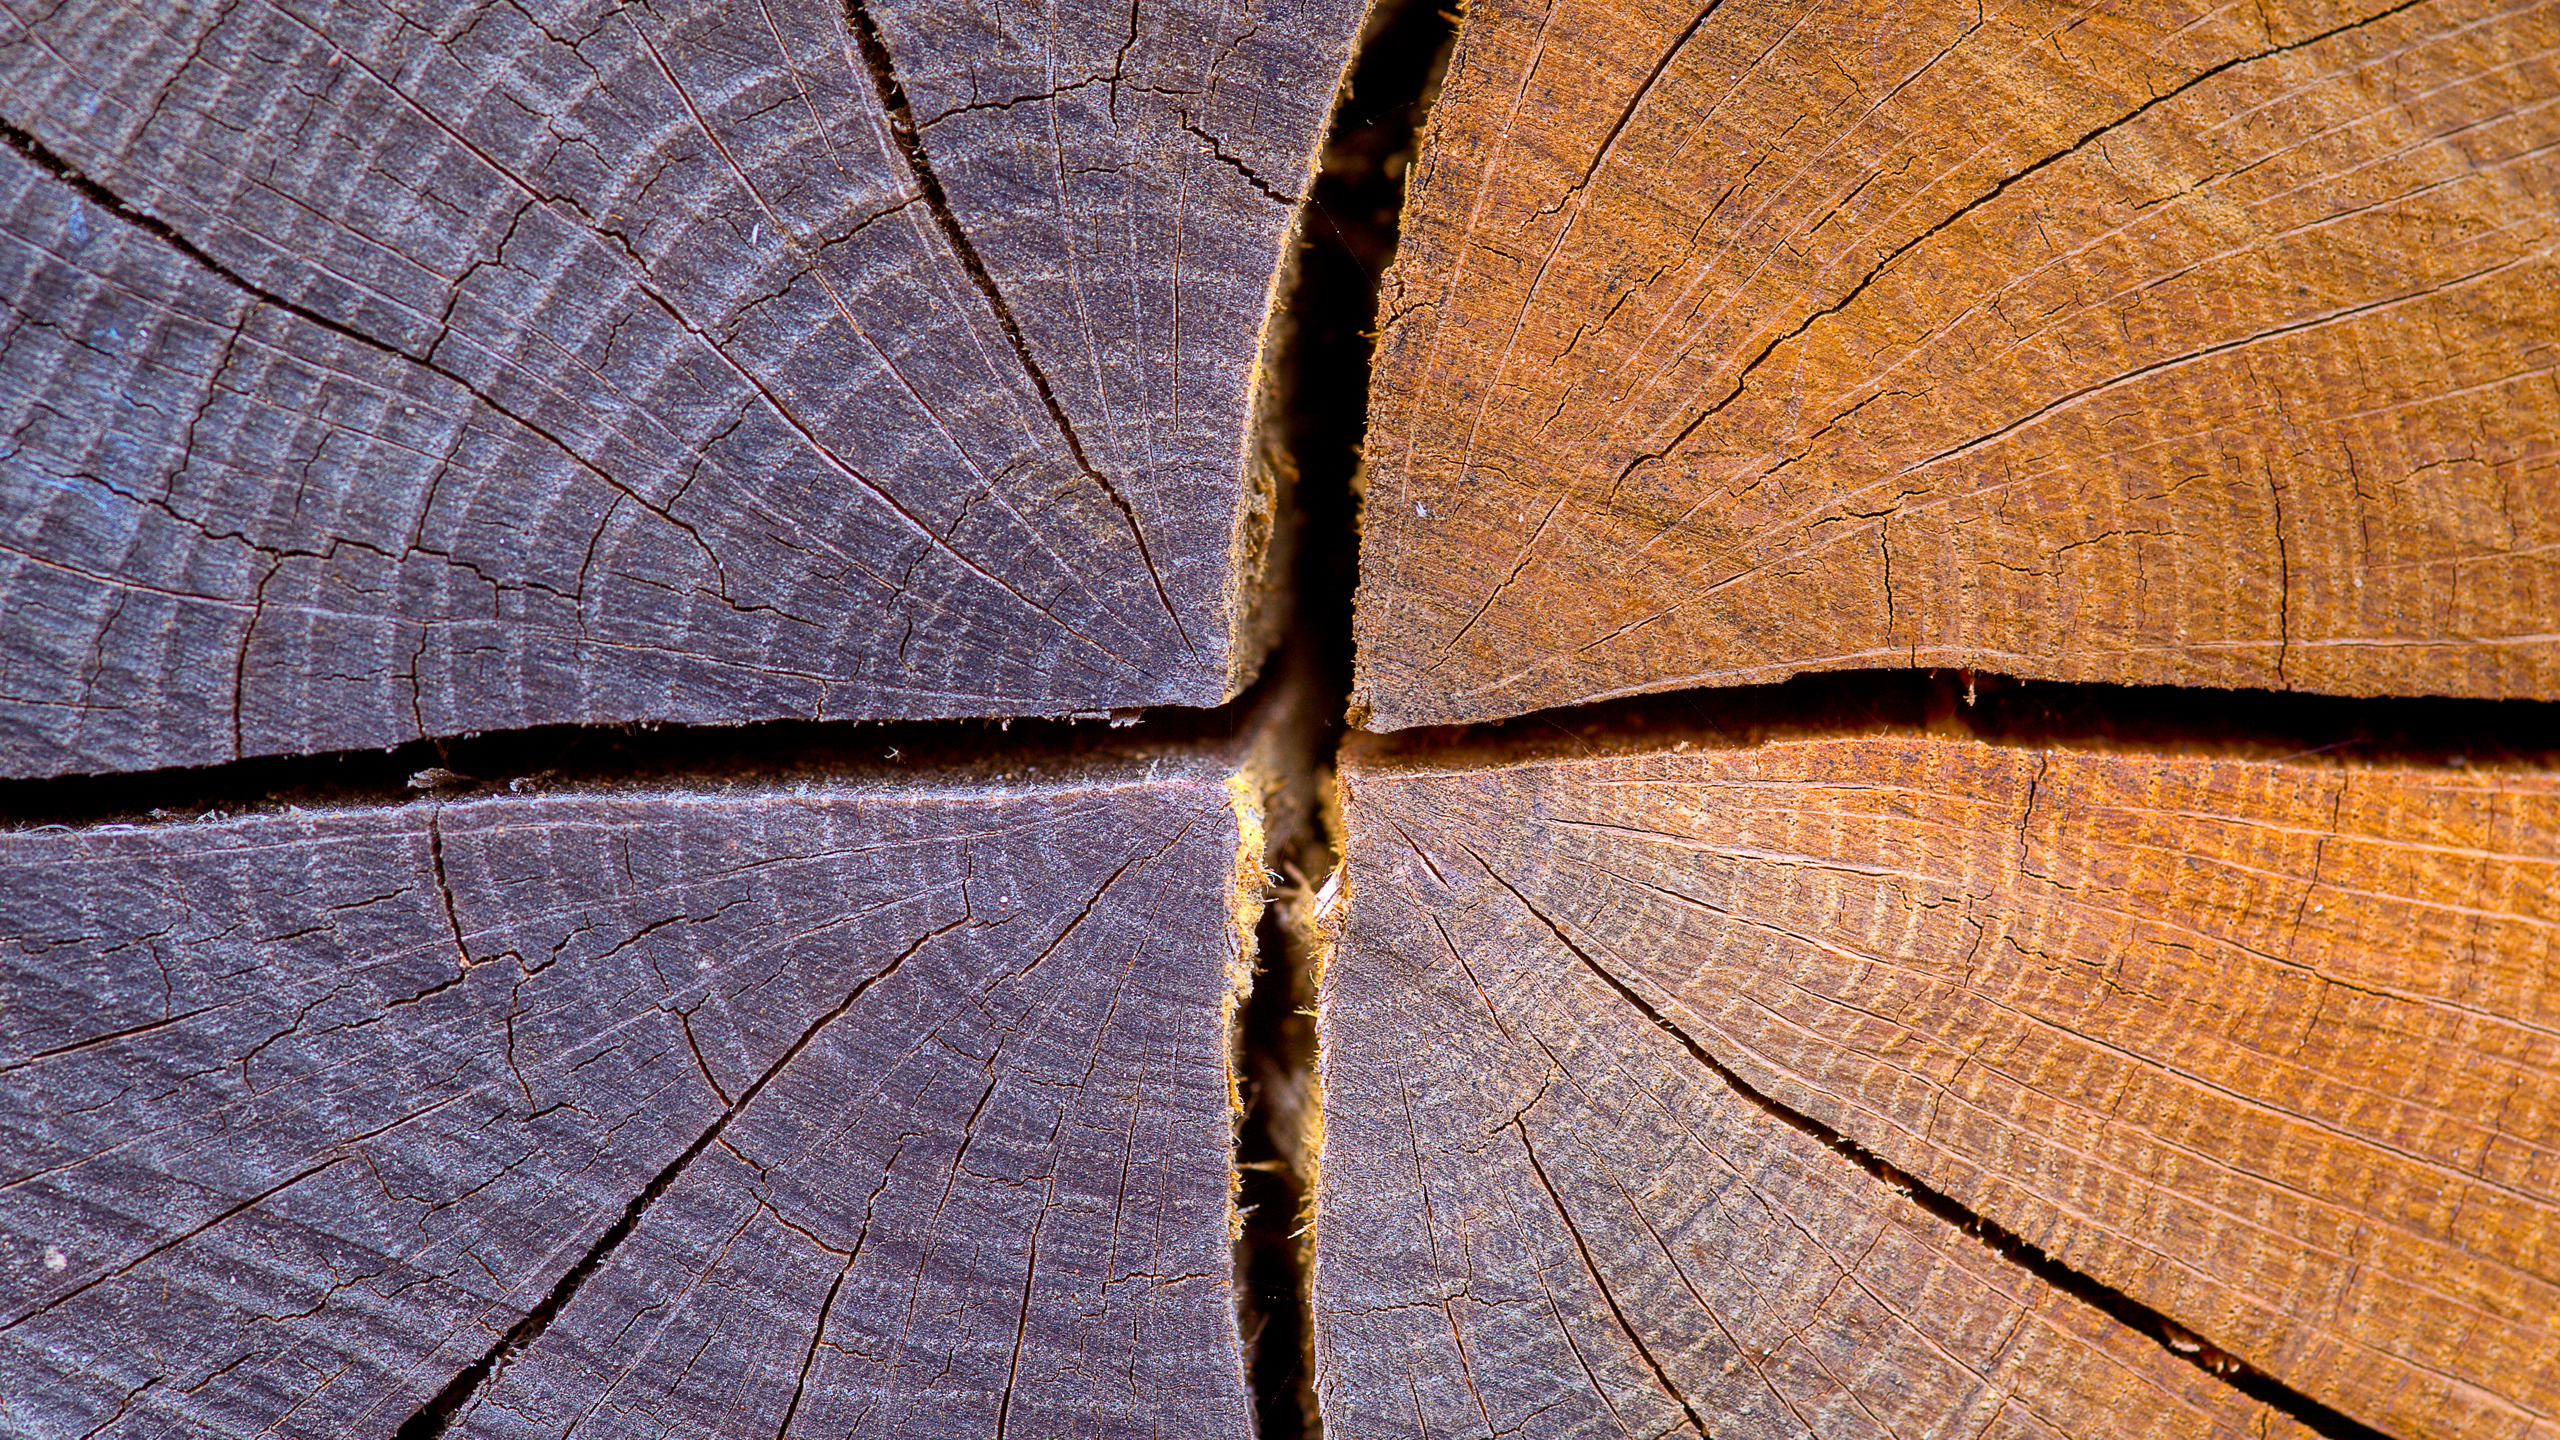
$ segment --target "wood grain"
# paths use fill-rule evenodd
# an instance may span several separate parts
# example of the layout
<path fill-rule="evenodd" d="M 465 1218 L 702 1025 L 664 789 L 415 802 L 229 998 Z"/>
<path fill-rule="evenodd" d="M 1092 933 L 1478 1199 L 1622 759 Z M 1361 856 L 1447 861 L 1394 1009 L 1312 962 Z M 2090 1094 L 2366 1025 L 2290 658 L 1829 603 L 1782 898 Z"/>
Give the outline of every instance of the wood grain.
<path fill-rule="evenodd" d="M 1267 319 L 1359 5 L 1065 4 L 1031 24 L 990 9 L 818 0 L 522 5 L 464 0 L 71 3 L 0 17 L 0 773 L 30 775 L 196 764 L 550 722 L 1053 715 L 1149 704 L 1213 705 L 1249 680 L 1269 632 L 1263 559 L 1281 474 L 1257 432 Z"/>
<path fill-rule="evenodd" d="M 1376 729 L 1504 716 L 1623 694 L 1857 667 L 1954 667 L 2066 680 L 2489 697 L 2560 696 L 2560 6 L 2502 0 L 2136 5 L 1487 0 L 1471 7 L 1412 182 L 1399 258 L 1385 285 L 1366 477 L 1358 698 Z"/>
<path fill-rule="evenodd" d="M 1036 787 L 923 785 L 512 798 L 0 835 L 0 1267 L 0 1431 L 22 1437 L 388 1435 L 485 1355 L 499 1358 L 450 1418 L 452 1436 L 890 1434 L 1249 1435 L 1233 1294 L 1228 1016 L 1262 889 L 1249 791 L 1234 809 L 1225 772 L 1194 763 Z"/>
<path fill-rule="evenodd" d="M 2560 1429 L 2560 946 L 2560 777 L 2523 770 L 2374 768 L 1994 745 L 1971 739 L 1868 735 L 1447 770 L 1353 769 L 1350 931 L 1330 985 L 1325 1303 L 1336 1313 L 1416 1303 L 1392 1321 L 1446 1335 L 1439 1307 L 1522 1247 L 1553 1270 L 1552 1216 L 1518 1200 L 1525 1141 L 1578 1167 L 1568 1199 L 1630 1317 L 1655 1317 L 1697 1285 L 1711 1310 L 1760 1316 L 1747 1356 L 1818 1352 L 1803 1318 L 1835 1303 L 1869 1233 L 1761 1174 L 1780 1163 L 1725 1137 L 1749 1120 L 1641 1011 L 1649 1008 L 1747 1085 L 2295 1390 L 2393 1436 L 2540 1437 Z M 1497 1342 L 1570 1365 L 1535 1293 L 1515 1286 L 1455 1319 L 1521 1328 L 1478 1352 L 1480 1373 L 1509 1374 Z M 1734 1262 L 1730 1278 L 1644 1248 L 1697 1242 L 1723 1266 L 1739 1234 L 1790 1258 Z M 1977 1363 L 1938 1388 L 1944 1415 L 2005 1383 Z M 1364 1375 L 1356 1346 L 1382 1320 L 1333 1321 L 1340 1375 Z M 1675 1379 L 1716 1375 L 1711 1347 L 1662 1355 Z M 1563 1334 L 1608 1351 L 1568 1299 Z M 1444 1058 L 1410 1058 L 1431 1027 L 1448 1027 Z M 1419 1164 L 1438 1220 L 1413 1218 Z M 1964 1327 L 1913 1322 L 1931 1340 Z"/>

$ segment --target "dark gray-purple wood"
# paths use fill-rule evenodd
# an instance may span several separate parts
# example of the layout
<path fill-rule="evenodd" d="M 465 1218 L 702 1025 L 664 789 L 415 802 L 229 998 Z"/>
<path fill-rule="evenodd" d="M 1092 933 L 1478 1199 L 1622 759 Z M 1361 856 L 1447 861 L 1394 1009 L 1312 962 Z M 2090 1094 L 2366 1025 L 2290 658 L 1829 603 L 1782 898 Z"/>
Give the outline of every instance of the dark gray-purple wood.
<path fill-rule="evenodd" d="M 1047 787 L 516 798 L 0 836 L 0 1432 L 13 1436 L 385 1436 L 444 1393 L 453 1435 L 1173 1435 L 1244 1436 L 1251 1431 L 1231 1289 L 1228 996 L 1239 949 L 1230 900 L 1242 842 L 1220 773 Z"/>
<path fill-rule="evenodd" d="M 1267 308 L 1361 7 L 1353 0 L 1220 5 L 1174 0 L 1012 9 L 802 0 L 644 4 L 290 0 L 150 5 L 70 0 L 0 17 L 0 774 L 35 775 L 196 764 L 548 722 L 1065 714 L 1144 704 L 1215 704 L 1251 677 L 1269 619 L 1257 613 L 1275 473 L 1254 424 Z"/>

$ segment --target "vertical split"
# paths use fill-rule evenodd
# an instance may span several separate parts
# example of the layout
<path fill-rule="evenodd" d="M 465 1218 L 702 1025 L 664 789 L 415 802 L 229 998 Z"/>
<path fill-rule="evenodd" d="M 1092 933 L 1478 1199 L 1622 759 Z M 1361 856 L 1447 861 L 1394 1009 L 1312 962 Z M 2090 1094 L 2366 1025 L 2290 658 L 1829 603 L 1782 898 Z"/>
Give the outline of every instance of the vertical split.
<path fill-rule="evenodd" d="M 1408 170 L 1454 39 L 1458 16 L 1431 0 L 1380 0 L 1363 26 L 1299 225 L 1300 247 L 1283 307 L 1266 441 L 1283 448 L 1296 475 L 1284 546 L 1291 614 L 1269 661 L 1264 683 L 1296 692 L 1267 834 L 1274 891 L 1257 933 L 1259 975 L 1236 1020 L 1236 1060 L 1244 1091 L 1238 1138 L 1237 1294 L 1259 1433 L 1266 1440 L 1290 1440 L 1321 1431 L 1314 1390 L 1312 1308 L 1307 1283 L 1318 1112 L 1312 920 L 1318 889 L 1339 863 L 1340 837 L 1332 802 L 1331 761 L 1343 733 L 1351 680 L 1351 603 L 1357 575 L 1358 482 L 1380 282 L 1394 251 Z"/>

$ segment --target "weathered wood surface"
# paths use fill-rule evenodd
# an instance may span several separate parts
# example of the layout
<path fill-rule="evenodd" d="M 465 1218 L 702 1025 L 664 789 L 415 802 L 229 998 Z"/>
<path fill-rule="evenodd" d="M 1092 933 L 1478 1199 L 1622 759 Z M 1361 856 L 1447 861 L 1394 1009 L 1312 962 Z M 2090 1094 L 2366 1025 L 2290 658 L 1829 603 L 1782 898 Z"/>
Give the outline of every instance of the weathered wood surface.
<path fill-rule="evenodd" d="M 512 1334 L 521 1338 L 451 1419 L 452 1435 L 1059 1435 L 1250 1434 L 1232 1295 L 1230 1071 L 1226 1016 L 1261 886 L 1250 801 L 1192 765 L 1043 786 L 519 798 L 0 836 L 0 1264 L 0 1430 L 14 1436 L 387 1435 Z M 547 1324 L 519 1327 L 598 1252 Z"/>
<path fill-rule="evenodd" d="M 0 14 L 0 759 L 16 775 L 193 764 L 547 722 L 1051 714 L 1221 699 L 1250 677 L 1264 639 L 1262 555 L 1277 478 L 1255 422 L 1266 310 L 1360 9 L 1355 0 L 1237 8 L 1155 0 L 1028 13 L 828 0 L 522 5 L 463 0 L 129 4 L 77 0 Z"/>
<path fill-rule="evenodd" d="M 2369 768 L 1998 746 L 1967 739 L 1867 736 L 1446 769 L 1352 769 L 1349 934 L 1327 980 L 1328 1104 L 1319 1292 L 1335 1390 L 1356 1434 L 1400 1424 L 1373 1355 L 1386 1334 L 1443 1347 L 1458 1326 L 1485 1398 L 1555 1385 L 1587 1359 L 1612 1403 L 1645 1390 L 1586 1266 L 1717 1433 L 1790 1433 L 1780 1420 L 1721 1427 L 1764 1389 L 1877 1401 L 1905 1382 L 1937 1431 L 2013 1384 L 2005 1307 L 2053 1310 L 1986 1256 L 1895 1211 L 1879 1186 L 1739 1107 L 1646 1009 L 1763 1094 L 2308 1397 L 2397 1436 L 2550 1437 L 2560 1427 L 2560 776 L 2518 770 Z M 1925 1310 L 1906 1286 L 1989 1267 L 1977 1298 Z M 2127 1434 L 2098 1410 L 2036 1407 L 2061 1434 Z M 1438 1428 L 1471 1402 L 1425 1389 Z M 1593 1386 L 1574 1380 L 1572 1403 L 1608 1424 Z M 1587 1260 L 1556 1230 L 1564 1206 Z M 1556 1194 L 1536 1188 L 1532 1144 Z"/>
<path fill-rule="evenodd" d="M 2560 6 L 2504 0 L 2111 7 L 1483 0 L 1471 7 L 1415 173 L 1398 261 L 1386 284 L 1367 473 L 1358 695 L 1376 728 L 1481 719 L 1630 692 L 1772 680 L 1805 670 L 1911 665 L 2077 680 L 2496 697 L 2560 693 L 2560 64 Z"/>

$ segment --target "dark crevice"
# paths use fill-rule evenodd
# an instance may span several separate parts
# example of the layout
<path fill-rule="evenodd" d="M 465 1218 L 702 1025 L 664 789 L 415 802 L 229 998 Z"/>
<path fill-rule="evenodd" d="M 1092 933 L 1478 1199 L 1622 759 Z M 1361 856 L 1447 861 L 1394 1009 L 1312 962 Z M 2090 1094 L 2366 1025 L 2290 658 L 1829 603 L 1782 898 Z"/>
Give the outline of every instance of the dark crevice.
<path fill-rule="evenodd" d="M 1313 969 L 1306 915 L 1317 887 L 1339 862 L 1338 842 L 1320 823 L 1325 778 L 1343 738 L 1352 676 L 1351 606 L 1357 566 L 1356 479 L 1365 427 L 1379 283 L 1396 243 L 1406 177 L 1418 135 L 1453 42 L 1456 19 L 1433 0 L 1384 0 L 1370 12 L 1339 97 L 1306 206 L 1292 287 L 1284 300 L 1285 338 L 1274 365 L 1282 440 L 1294 464 L 1291 617 L 1268 682 L 1304 686 L 1304 732 L 1289 737 L 1288 764 L 1298 772 L 1269 828 L 1276 892 L 1257 933 L 1260 976 L 1237 1018 L 1236 1041 L 1245 1108 L 1239 1124 L 1237 1295 L 1258 1434 L 1264 1440 L 1296 1440 L 1322 1432 L 1314 1384 L 1308 1231 L 1316 1046 Z"/>
<path fill-rule="evenodd" d="M 2476 765 L 2560 771 L 2560 702 L 2432 697 L 2344 697 L 2295 692 L 2037 681 L 1963 670 L 1860 670 L 1805 675 L 1779 684 L 1674 691 L 1546 710 L 1495 723 L 1358 733 L 1349 740 L 1366 766 L 1457 768 L 1655 751 L 1683 742 L 1707 748 L 1737 748 L 1779 739 L 1932 734 L 1958 735 L 1998 745 L 2123 752 L 2148 756 L 2461 769 Z"/>
<path fill-rule="evenodd" d="M 1283 885 L 1258 930 L 1263 976 L 1239 1012 L 1236 1039 L 1246 1110 L 1239 1124 L 1237 1291 L 1258 1434 L 1276 1440 L 1318 1434 L 1305 1234 L 1314 1051 L 1312 969 L 1297 916 L 1340 854 L 1319 820 L 1324 774 L 1342 737 L 1351 673 L 1350 606 L 1356 571 L 1356 478 L 1380 277 L 1391 255 L 1415 136 L 1454 36 L 1455 18 L 1427 0 L 1386 0 L 1369 15 L 1309 195 L 1276 370 L 1283 390 L 1275 411 L 1298 476 L 1291 498 L 1287 640 L 1252 691 L 1216 711 L 1158 709 L 1076 721 L 770 722 L 742 725 L 570 724 L 413 741 L 389 748 L 247 758 L 213 766 L 0 782 L 0 826 L 187 821 L 296 807 L 355 807 L 563 791 L 731 789 L 789 783 L 949 783 L 963 778 L 1020 780 L 1125 770 L 1132 760 L 1227 749 L 1276 718 L 1294 727 L 1278 754 L 1289 781 L 1272 799 L 1270 864 Z M 857 987 L 649 1182 L 531 1309 L 399 1428 L 404 1440 L 439 1436 L 542 1334 L 687 1168 L 825 1026 L 860 998 Z M 958 220 L 924 150 L 883 38 L 858 0 L 845 16 L 924 201 L 983 296 L 1076 461 L 1137 527 L 1131 508 L 1094 470 L 1007 303 Z M 0 137 L 92 202 L 154 236 L 250 296 L 359 344 L 425 363 L 233 274 L 181 234 L 91 181 L 25 133 L 0 127 Z"/>
<path fill-rule="evenodd" d="M 2333 1440 L 2392 1440 L 2388 1435 L 2255 1369 L 2131 1296 L 2057 1260 L 2017 1234 L 1895 1166 L 1830 1125 L 1767 1094 L 1706 1049 L 1697 1039 L 1592 955 L 1470 847 L 1468 853 L 1488 876 L 1548 929 L 1582 965 L 1643 1018 L 1678 1041 L 1694 1060 L 1717 1076 L 1734 1094 L 1775 1120 L 1823 1145 L 1936 1219 L 1976 1239 L 2002 1257 L 2256 1401 Z"/>
<path fill-rule="evenodd" d="M 1310 1170 L 1304 1148 L 1314 1062 L 1312 968 L 1298 942 L 1301 929 L 1283 917 L 1303 901 L 1307 871 L 1293 859 L 1283 859 L 1278 871 L 1289 886 L 1266 910 L 1256 936 L 1260 973 L 1237 1022 L 1237 1048 L 1246 1104 L 1237 1139 L 1237 1203 L 1243 1226 L 1236 1245 L 1238 1305 L 1248 1379 L 1261 1440 L 1292 1440 L 1320 1432 L 1313 1382 L 1311 1304 L 1302 1249 Z"/>
<path fill-rule="evenodd" d="M 864 0 L 845 0 L 846 24 L 864 60 L 899 150 L 945 239 L 979 291 L 1010 344 L 1025 375 L 1034 388 L 1078 468 L 1120 512 L 1131 533 L 1160 602 L 1187 649 L 1196 650 L 1163 583 L 1135 509 L 1117 487 L 1092 462 L 995 279 L 956 216 L 926 152 L 920 130 L 897 75 L 893 58 Z"/>
<path fill-rule="evenodd" d="M 1257 931 L 1261 976 L 1238 1013 L 1235 1040 L 1245 1108 L 1238 1125 L 1237 1295 L 1258 1434 L 1284 1440 L 1318 1434 L 1306 1229 L 1316 1040 L 1307 910 L 1340 851 L 1319 820 L 1325 771 L 1345 739 L 1376 764 L 1480 765 L 1535 757 L 1636 752 L 1684 738 L 1739 745 L 1781 735 L 1960 733 L 2002 744 L 2120 747 L 2154 753 L 2461 765 L 2476 761 L 2560 769 L 2560 704 L 2226 692 L 2099 685 L 2033 684 L 1956 672 L 1854 672 L 1552 710 L 1497 724 L 1346 736 L 1357 543 L 1357 485 L 1380 283 L 1395 248 L 1406 175 L 1458 23 L 1433 0 L 1381 0 L 1366 23 L 1309 194 L 1276 372 L 1285 445 L 1296 464 L 1288 637 L 1255 690 L 1216 711 L 1152 710 L 1085 725 L 1069 721 L 779 722 L 739 726 L 566 725 L 180 770 L 0 782 L 0 827 L 191 819 L 290 806 L 378 805 L 563 789 L 725 789 L 806 781 L 898 784 L 1060 778 L 1232 745 L 1278 710 L 1294 717 L 1270 829 L 1277 895 Z M 2370 1440 L 2381 1433 L 2217 1350 L 2161 1313 L 2069 1266 L 1745 1080 L 1548 921 L 1592 974 L 1744 1099 L 2041 1279 L 2322 1435 Z M 853 987 L 644 1187 L 536 1305 L 396 1432 L 405 1440 L 439 1436 L 563 1310 L 677 1179 L 812 1041 L 907 956 Z M 1096 467 L 933 169 L 885 40 L 863 0 L 845 0 L 845 19 L 923 202 L 994 317 L 1077 466 L 1120 512 L 1179 630 L 1133 506 Z M 0 142 L 117 219 L 150 235 L 253 299 L 341 338 L 446 375 L 433 363 L 256 285 L 164 222 L 100 185 L 26 131 L 0 121 Z M 1813 314 L 1742 367 L 1735 394 L 1778 346 L 1850 303 L 1904 253 L 2124 119 L 2006 179 L 1882 262 L 1841 302 Z M 2256 54 L 2212 69 L 2132 111 L 2133 118 Z M 1220 151 L 1216 155 L 1273 199 L 1288 199 Z M 2343 26 L 2265 53 L 2297 49 L 2354 27 Z"/>
<path fill-rule="evenodd" d="M 1004 719 L 887 722 L 779 721 L 727 726 L 642 723 L 552 726 L 413 741 L 389 748 L 261 757 L 202 767 L 0 781 L 0 829 L 111 822 L 170 823 L 286 809 L 393 805 L 423 798 L 462 800 L 494 795 L 697 788 L 723 790 L 808 783 L 893 785 L 1058 779 L 1137 761 L 1216 752 L 1243 743 L 1275 687 L 1267 680 L 1218 710 L 1170 708 L 1082 720 Z"/>
<path fill-rule="evenodd" d="M 452 1422 L 499 1373 L 508 1360 L 533 1343 L 570 1302 L 585 1282 L 634 1231 L 649 1208 L 757 1097 L 766 1085 L 782 1073 L 827 1027 L 848 1013 L 868 990 L 891 975 L 934 938 L 969 922 L 964 920 L 922 936 L 881 969 L 854 985 L 842 1001 L 809 1025 L 797 1039 L 673 1160 L 651 1179 L 585 1253 L 565 1271 L 548 1293 L 479 1358 L 460 1372 L 394 1432 L 394 1440 L 432 1440 L 445 1434 Z"/>

